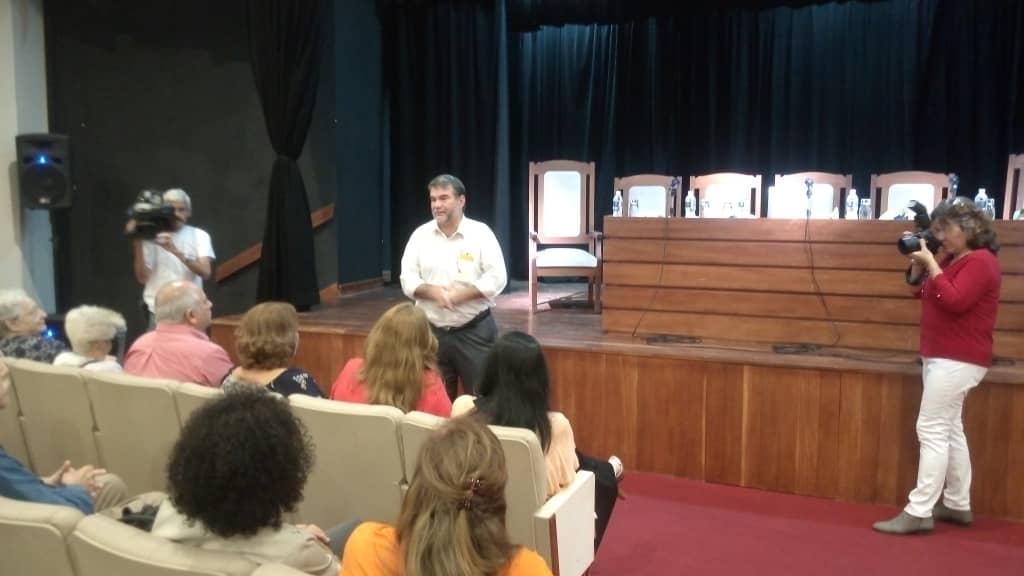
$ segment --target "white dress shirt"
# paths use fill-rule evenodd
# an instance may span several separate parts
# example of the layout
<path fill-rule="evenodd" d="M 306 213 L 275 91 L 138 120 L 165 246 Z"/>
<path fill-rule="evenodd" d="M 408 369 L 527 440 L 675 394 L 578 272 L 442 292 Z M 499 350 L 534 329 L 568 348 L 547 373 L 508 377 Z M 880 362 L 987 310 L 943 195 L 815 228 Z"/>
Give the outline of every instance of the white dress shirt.
<path fill-rule="evenodd" d="M 452 237 L 447 237 L 434 220 L 421 225 L 411 235 L 402 258 L 400 279 L 404 293 L 411 298 L 416 299 L 417 306 L 421 307 L 432 324 L 439 327 L 457 327 L 464 324 L 494 304 L 494 297 L 504 289 L 507 283 L 507 275 L 501 248 L 494 234 L 486 224 L 464 216 Z M 457 305 L 453 310 L 446 309 L 434 302 L 415 298 L 414 293 L 423 283 L 445 287 L 475 286 L 483 296 Z"/>

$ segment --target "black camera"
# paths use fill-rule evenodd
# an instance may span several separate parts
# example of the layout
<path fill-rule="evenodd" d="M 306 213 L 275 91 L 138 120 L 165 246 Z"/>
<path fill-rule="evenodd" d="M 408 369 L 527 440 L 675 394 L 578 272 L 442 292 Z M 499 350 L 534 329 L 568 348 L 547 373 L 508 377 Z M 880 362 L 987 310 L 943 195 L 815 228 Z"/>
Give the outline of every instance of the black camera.
<path fill-rule="evenodd" d="M 903 235 L 897 242 L 897 247 L 900 253 L 904 255 L 908 255 L 914 252 L 921 250 L 921 243 L 923 240 L 928 249 L 933 253 L 937 252 L 941 245 L 941 242 L 934 235 L 931 230 L 926 230 L 916 233 Z"/>
<path fill-rule="evenodd" d="M 125 229 L 125 234 L 131 238 L 154 239 L 159 233 L 175 231 L 177 225 L 177 218 L 173 206 L 165 205 L 160 192 L 151 190 L 143 190 L 137 197 L 134 203 L 127 213 L 129 219 Z"/>

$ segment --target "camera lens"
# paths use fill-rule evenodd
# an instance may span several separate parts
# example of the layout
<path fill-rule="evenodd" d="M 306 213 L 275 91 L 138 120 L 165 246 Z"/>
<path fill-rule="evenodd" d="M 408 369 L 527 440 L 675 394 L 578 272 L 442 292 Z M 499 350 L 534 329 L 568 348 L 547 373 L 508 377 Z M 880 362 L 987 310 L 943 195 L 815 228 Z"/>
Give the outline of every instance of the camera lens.
<path fill-rule="evenodd" d="M 900 253 L 904 255 L 908 255 L 921 249 L 921 238 L 920 234 L 905 234 L 897 240 L 897 247 Z"/>

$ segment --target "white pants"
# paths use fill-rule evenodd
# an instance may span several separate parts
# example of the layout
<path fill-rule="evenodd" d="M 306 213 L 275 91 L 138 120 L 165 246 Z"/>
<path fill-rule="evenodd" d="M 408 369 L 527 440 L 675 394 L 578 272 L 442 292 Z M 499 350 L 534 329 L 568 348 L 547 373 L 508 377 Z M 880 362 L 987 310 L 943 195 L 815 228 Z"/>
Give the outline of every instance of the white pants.
<path fill-rule="evenodd" d="M 916 429 L 920 445 L 920 458 L 916 489 L 911 492 L 905 511 L 912 516 L 924 518 L 930 517 L 941 494 L 948 509 L 970 510 L 971 463 L 962 421 L 962 409 L 967 392 L 980 383 L 987 371 L 985 367 L 949 359 L 923 358 L 923 392 Z"/>

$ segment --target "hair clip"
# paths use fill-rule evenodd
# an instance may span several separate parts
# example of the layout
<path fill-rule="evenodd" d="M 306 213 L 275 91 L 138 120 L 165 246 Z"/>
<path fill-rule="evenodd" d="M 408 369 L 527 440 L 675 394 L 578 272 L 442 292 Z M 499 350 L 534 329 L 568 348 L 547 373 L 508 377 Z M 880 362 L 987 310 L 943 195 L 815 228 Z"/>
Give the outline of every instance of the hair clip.
<path fill-rule="evenodd" d="M 472 508 L 472 501 L 482 483 L 478 478 L 474 478 L 467 482 L 468 494 L 467 492 L 459 505 L 460 509 L 471 510 Z"/>

